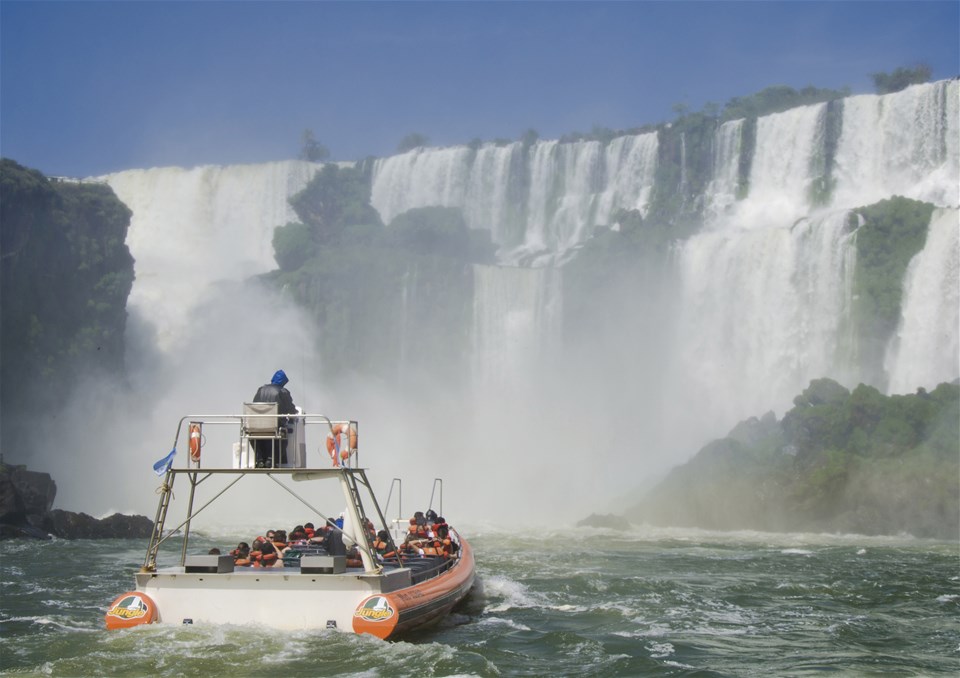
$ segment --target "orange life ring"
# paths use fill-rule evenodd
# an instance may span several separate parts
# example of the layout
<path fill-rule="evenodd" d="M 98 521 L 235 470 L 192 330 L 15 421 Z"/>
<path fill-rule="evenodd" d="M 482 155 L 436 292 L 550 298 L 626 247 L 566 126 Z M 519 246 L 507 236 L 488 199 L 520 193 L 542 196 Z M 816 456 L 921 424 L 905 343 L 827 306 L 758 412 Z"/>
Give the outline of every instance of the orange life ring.
<path fill-rule="evenodd" d="M 191 422 L 189 425 L 189 452 L 191 460 L 195 462 L 199 462 L 201 457 L 201 448 L 202 444 L 201 437 L 201 424 L 197 422 Z"/>
<path fill-rule="evenodd" d="M 143 624 L 155 623 L 158 619 L 158 609 L 155 602 L 148 596 L 140 592 L 132 591 L 121 594 L 111 603 L 105 616 L 105 622 L 106 628 L 111 630 L 131 627 Z"/>

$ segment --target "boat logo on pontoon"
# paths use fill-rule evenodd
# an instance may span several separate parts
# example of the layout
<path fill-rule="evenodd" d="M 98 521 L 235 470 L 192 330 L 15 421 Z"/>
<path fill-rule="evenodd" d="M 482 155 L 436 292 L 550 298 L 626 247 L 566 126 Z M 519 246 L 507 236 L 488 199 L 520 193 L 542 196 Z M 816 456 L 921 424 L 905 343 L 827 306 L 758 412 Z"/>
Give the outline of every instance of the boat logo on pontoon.
<path fill-rule="evenodd" d="M 369 599 L 355 611 L 355 616 L 371 622 L 380 622 L 388 620 L 394 616 L 395 610 L 391 607 L 387 598 L 383 596 L 374 596 Z"/>
<path fill-rule="evenodd" d="M 134 619 L 146 616 L 148 613 L 148 607 L 141 597 L 135 595 L 131 595 L 125 597 L 112 608 L 108 611 L 107 615 L 127 619 Z"/>

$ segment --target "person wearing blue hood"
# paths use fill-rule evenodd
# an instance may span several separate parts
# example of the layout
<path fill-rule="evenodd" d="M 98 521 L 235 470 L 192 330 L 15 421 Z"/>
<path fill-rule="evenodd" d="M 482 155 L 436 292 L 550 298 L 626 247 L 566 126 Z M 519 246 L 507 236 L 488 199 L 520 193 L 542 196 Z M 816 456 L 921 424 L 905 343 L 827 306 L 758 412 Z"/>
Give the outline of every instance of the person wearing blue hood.
<path fill-rule="evenodd" d="M 270 382 L 260 387 L 254 397 L 254 402 L 277 402 L 279 414 L 298 414 L 290 393 L 285 387 L 289 380 L 285 373 L 282 369 L 275 372 Z M 273 463 L 273 440 L 262 440 L 255 440 L 256 467 L 271 467 Z M 279 460 L 280 464 L 287 464 L 286 453 L 287 442 L 286 438 L 282 438 L 280 444 L 280 451 Z M 281 419 L 281 424 L 285 426 L 289 423 L 287 419 Z"/>

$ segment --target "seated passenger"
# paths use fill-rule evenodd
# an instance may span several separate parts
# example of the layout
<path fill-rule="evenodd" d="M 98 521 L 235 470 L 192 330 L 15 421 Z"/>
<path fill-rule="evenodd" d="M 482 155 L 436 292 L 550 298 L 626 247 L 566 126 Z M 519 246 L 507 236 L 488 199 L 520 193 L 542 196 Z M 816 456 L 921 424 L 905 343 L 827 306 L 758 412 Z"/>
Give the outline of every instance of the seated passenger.
<path fill-rule="evenodd" d="M 248 566 L 251 564 L 250 555 L 250 546 L 245 542 L 240 542 L 237 548 L 231 551 L 230 555 L 234 557 L 234 563 L 238 566 Z"/>
<path fill-rule="evenodd" d="M 363 564 L 358 546 L 355 544 L 346 552 L 346 567 L 363 567 Z"/>
<path fill-rule="evenodd" d="M 416 516 L 410 519 L 410 525 L 408 529 L 408 540 L 411 533 L 417 538 L 426 538 L 428 530 L 425 522 L 419 521 Z"/>
<path fill-rule="evenodd" d="M 266 568 L 275 566 L 278 562 L 282 563 L 279 559 L 279 554 L 277 549 L 271 541 L 264 541 L 260 543 L 260 557 L 257 563 L 258 566 Z"/>
<path fill-rule="evenodd" d="M 313 537 L 310 537 L 309 541 L 314 544 L 322 544 L 323 543 L 330 528 L 322 524 L 314 533 Z"/>
<path fill-rule="evenodd" d="M 338 529 L 330 529 L 324 538 L 322 546 L 326 550 L 327 554 L 333 556 L 346 555 L 347 551 L 343 541 L 342 531 Z"/>
<path fill-rule="evenodd" d="M 450 533 L 450 529 L 443 517 L 438 518 L 437 535 L 443 542 L 446 551 L 451 557 L 459 551 L 459 545 L 454 537 Z"/>
<path fill-rule="evenodd" d="M 249 554 L 250 565 L 255 567 L 258 563 L 262 556 L 261 549 L 262 544 L 266 541 L 264 537 L 258 536 L 253 542 Z"/>
<path fill-rule="evenodd" d="M 288 537 L 288 543 L 294 543 L 302 541 L 306 541 L 308 537 L 304 527 L 300 525 L 298 525 L 291 531 Z"/>
<path fill-rule="evenodd" d="M 390 547 L 390 536 L 387 530 L 384 529 L 379 531 L 372 543 L 373 550 L 381 556 L 387 553 L 387 552 Z"/>

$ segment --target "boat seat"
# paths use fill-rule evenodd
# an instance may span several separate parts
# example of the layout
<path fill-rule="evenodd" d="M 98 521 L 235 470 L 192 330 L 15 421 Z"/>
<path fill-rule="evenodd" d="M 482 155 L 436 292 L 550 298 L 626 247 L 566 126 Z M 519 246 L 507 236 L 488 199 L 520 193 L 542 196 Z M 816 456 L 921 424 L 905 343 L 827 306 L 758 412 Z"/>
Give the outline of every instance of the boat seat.
<path fill-rule="evenodd" d="M 241 418 L 241 448 L 247 446 L 256 455 L 257 463 L 263 458 L 271 460 L 269 464 L 273 467 L 282 465 L 283 451 L 286 446 L 287 430 L 284 418 L 278 416 L 278 404 L 274 402 L 245 402 L 243 406 L 243 414 Z"/>
<path fill-rule="evenodd" d="M 242 428 L 245 436 L 249 438 L 280 438 L 283 430 L 278 417 L 278 403 L 267 403 L 249 402 L 243 404 Z"/>
<path fill-rule="evenodd" d="M 234 558 L 229 555 L 187 555 L 185 561 L 185 573 L 229 573 L 234 572 L 235 568 Z"/>

